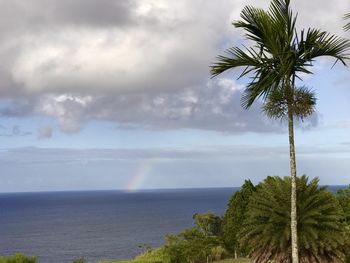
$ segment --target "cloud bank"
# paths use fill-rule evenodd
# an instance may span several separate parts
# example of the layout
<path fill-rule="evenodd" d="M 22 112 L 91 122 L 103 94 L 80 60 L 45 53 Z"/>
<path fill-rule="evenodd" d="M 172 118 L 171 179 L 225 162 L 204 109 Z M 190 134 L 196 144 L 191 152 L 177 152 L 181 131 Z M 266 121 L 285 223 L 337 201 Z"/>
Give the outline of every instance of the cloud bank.
<path fill-rule="evenodd" d="M 204 1 L 128 0 L 124 1 L 110 0 L 95 1 L 91 0 L 63 1 L 49 0 L 34 0 L 29 2 L 0 0 L 0 56 L 2 60 L 0 67 L 0 116 L 9 117 L 49 116 L 57 119 L 62 131 L 69 133 L 78 132 L 86 122 L 93 120 L 105 120 L 115 122 L 122 126 L 140 126 L 158 129 L 170 129 L 189 128 L 235 132 L 279 132 L 280 128 L 265 120 L 261 115 L 258 105 L 250 111 L 243 111 L 240 107 L 241 86 L 226 76 L 213 81 L 209 80 L 209 65 L 224 48 L 241 43 L 242 32 L 232 29 L 231 21 L 238 18 L 241 9 L 245 4 L 261 5 L 260 1 L 231 1 L 227 0 L 213 1 Z M 299 23 L 321 26 L 328 30 L 340 33 L 343 12 L 350 9 L 350 4 L 342 0 L 330 1 L 322 0 L 316 7 L 308 2 L 297 0 L 294 5 L 303 19 Z M 316 15 L 309 16 L 310 10 Z"/>

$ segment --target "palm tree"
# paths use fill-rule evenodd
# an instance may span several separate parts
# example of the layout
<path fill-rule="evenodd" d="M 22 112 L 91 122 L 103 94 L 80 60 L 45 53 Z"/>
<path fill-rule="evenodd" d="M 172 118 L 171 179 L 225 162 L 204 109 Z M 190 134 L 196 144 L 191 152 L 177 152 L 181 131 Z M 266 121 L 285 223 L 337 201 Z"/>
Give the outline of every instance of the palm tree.
<path fill-rule="evenodd" d="M 296 182 L 297 175 L 294 140 L 294 124 L 295 110 L 293 106 L 296 102 L 295 96 L 296 86 L 296 79 L 301 79 L 301 74 L 311 74 L 310 67 L 316 58 L 324 56 L 330 56 L 345 65 L 346 52 L 350 47 L 350 42 L 321 30 L 310 28 L 302 31 L 298 34 L 296 30 L 296 16 L 294 16 L 290 7 L 290 0 L 273 0 L 268 11 L 250 6 L 246 6 L 241 13 L 241 20 L 233 23 L 236 28 L 241 28 L 246 31 L 245 38 L 256 43 L 253 47 L 242 49 L 238 47 L 229 48 L 226 52 L 227 56 L 218 55 L 217 60 L 211 67 L 212 78 L 230 69 L 240 67 L 244 68 L 239 78 L 251 74 L 252 78 L 245 90 L 242 100 L 242 106 L 247 109 L 260 97 L 266 102 L 271 94 L 280 89 L 286 101 L 286 115 L 288 122 L 290 153 L 291 183 L 291 240 L 293 263 L 298 263 L 297 211 Z"/>
<path fill-rule="evenodd" d="M 290 236 L 290 184 L 291 178 L 269 177 L 257 186 L 257 191 L 253 193 L 249 203 L 246 215 L 246 222 L 240 235 L 242 244 L 251 249 L 251 253 L 252 261 L 256 263 L 279 262 L 287 263 L 291 261 Z M 324 187 L 320 187 L 318 183 L 318 179 L 313 179 L 310 183 L 305 175 L 297 179 L 298 188 L 297 193 L 299 200 L 297 207 L 299 215 L 298 220 L 298 227 L 300 262 L 307 263 L 325 262 L 332 263 L 339 262 L 344 262 L 345 252 L 349 251 L 349 246 L 346 242 L 347 234 L 345 226 L 342 222 L 343 214 L 339 204 L 335 196 Z"/>

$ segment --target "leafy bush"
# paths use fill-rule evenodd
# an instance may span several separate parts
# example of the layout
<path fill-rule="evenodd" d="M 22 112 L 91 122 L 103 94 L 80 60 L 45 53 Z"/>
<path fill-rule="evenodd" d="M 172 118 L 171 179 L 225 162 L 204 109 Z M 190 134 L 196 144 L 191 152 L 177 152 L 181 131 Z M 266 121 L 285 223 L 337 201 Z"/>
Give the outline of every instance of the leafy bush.
<path fill-rule="evenodd" d="M 155 250 L 149 249 L 146 252 L 139 256 L 135 258 L 134 263 L 168 263 L 170 262 L 169 258 L 166 254 L 163 247 L 158 249 L 153 249 Z"/>
<path fill-rule="evenodd" d="M 350 225 L 350 185 L 348 188 L 342 189 L 337 191 L 336 196 L 339 203 L 344 213 L 344 218 L 347 224 Z"/>
<path fill-rule="evenodd" d="M 344 214 L 344 223 L 346 226 L 348 233 L 347 237 L 348 237 L 347 243 L 348 241 L 348 245 L 350 248 L 350 185 L 348 188 L 342 189 L 337 191 L 336 196 L 337 199 L 341 207 Z M 350 263 L 350 250 L 349 248 L 346 252 L 346 258 L 345 262 L 348 263 Z"/>
<path fill-rule="evenodd" d="M 175 235 L 168 235 L 166 245 L 164 246 L 166 254 L 168 255 L 171 263 L 185 263 L 208 262 L 208 261 L 212 262 L 212 260 L 215 256 L 220 257 L 224 254 L 223 248 L 219 250 L 220 242 L 219 237 L 213 236 L 207 236 L 196 228 L 192 228 L 186 230 L 179 234 Z"/>
<path fill-rule="evenodd" d="M 164 249 L 165 248 L 161 248 L 157 249 L 149 249 L 145 252 L 142 254 L 138 256 L 133 260 L 121 261 L 113 261 L 105 260 L 98 262 L 101 263 L 170 263 L 169 257 L 165 254 Z"/>
<path fill-rule="evenodd" d="M 211 257 L 212 259 L 218 261 L 216 260 L 220 260 L 223 259 L 225 254 L 226 254 L 226 251 L 224 247 L 220 246 L 216 246 L 211 249 Z"/>
<path fill-rule="evenodd" d="M 25 256 L 25 255 L 21 253 L 18 253 L 12 256 L 8 256 L 0 257 L 0 263 L 36 263 L 37 261 L 36 257 L 32 256 L 32 257 Z"/>
<path fill-rule="evenodd" d="M 269 177 L 257 186 L 257 191 L 253 194 L 248 207 L 247 217 L 247 221 L 241 234 L 241 239 L 242 243 L 250 248 L 251 255 L 254 262 L 260 263 L 272 261 L 279 262 L 291 262 L 290 206 L 290 178 Z M 308 178 L 304 176 L 297 179 L 298 238 L 300 258 L 300 262 L 343 262 L 344 258 L 344 252 L 350 248 L 346 246 L 346 231 L 344 225 L 341 221 L 342 217 L 342 212 L 334 195 L 327 191 L 325 187 L 319 187 L 317 178 L 308 183 Z"/>
<path fill-rule="evenodd" d="M 238 235 L 242 227 L 245 220 L 245 215 L 250 198 L 255 191 L 255 187 L 250 180 L 246 180 L 242 186 L 239 191 L 235 192 L 230 199 L 228 204 L 227 209 L 223 217 L 222 236 L 223 242 L 226 250 L 232 255 L 245 256 L 247 252 L 245 248 L 240 246 L 238 238 Z"/>
<path fill-rule="evenodd" d="M 80 258 L 78 259 L 74 259 L 72 263 L 84 263 L 85 262 L 84 258 Z"/>

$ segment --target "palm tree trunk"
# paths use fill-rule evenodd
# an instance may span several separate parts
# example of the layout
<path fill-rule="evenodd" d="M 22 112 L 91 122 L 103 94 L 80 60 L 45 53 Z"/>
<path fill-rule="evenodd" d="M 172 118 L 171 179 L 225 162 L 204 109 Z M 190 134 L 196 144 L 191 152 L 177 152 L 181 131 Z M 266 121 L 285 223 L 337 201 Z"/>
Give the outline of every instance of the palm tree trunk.
<path fill-rule="evenodd" d="M 297 177 L 296 166 L 295 147 L 294 142 L 294 125 L 292 103 L 289 99 L 288 106 L 288 121 L 289 135 L 290 157 L 291 181 L 291 235 L 292 257 L 292 263 L 299 263 L 298 243 L 297 224 L 297 196 L 296 192 L 297 188 L 296 181 Z M 291 88 L 289 84 L 290 97 L 288 96 L 290 98 L 293 98 L 292 86 Z"/>

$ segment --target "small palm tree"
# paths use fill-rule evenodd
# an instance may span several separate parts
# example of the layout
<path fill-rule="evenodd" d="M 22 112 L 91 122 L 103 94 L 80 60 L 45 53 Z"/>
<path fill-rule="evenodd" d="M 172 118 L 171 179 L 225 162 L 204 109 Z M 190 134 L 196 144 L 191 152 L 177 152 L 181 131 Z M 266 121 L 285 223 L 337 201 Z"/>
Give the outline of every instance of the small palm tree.
<path fill-rule="evenodd" d="M 315 112 L 316 102 L 316 97 L 315 93 L 306 87 L 294 87 L 294 94 L 291 106 L 295 117 L 303 121 L 307 117 Z M 263 106 L 263 111 L 269 118 L 276 119 L 286 119 L 288 116 L 288 100 L 285 93 L 283 89 L 276 89 L 270 93 L 265 102 Z"/>
<path fill-rule="evenodd" d="M 217 61 L 211 67 L 212 78 L 232 68 L 243 67 L 243 71 L 239 77 L 246 76 L 252 74 L 252 79 L 246 88 L 242 100 L 243 107 L 248 108 L 260 97 L 266 102 L 272 97 L 279 96 L 285 100 L 281 103 L 285 107 L 283 112 L 288 120 L 291 178 L 291 232 L 292 240 L 291 245 L 292 249 L 293 263 L 298 263 L 297 211 L 296 186 L 297 171 L 296 166 L 294 138 L 294 117 L 298 114 L 296 109 L 298 90 L 295 85 L 297 79 L 301 79 L 300 73 L 311 74 L 310 67 L 316 58 L 324 56 L 331 56 L 345 65 L 346 53 L 350 47 L 350 43 L 346 40 L 317 29 L 302 30 L 298 35 L 296 28 L 296 18 L 290 8 L 290 0 L 273 0 L 268 11 L 250 6 L 245 7 L 241 14 L 242 20 L 233 23 L 234 27 L 245 29 L 247 39 L 255 43 L 254 47 L 242 49 L 238 47 L 232 47 L 226 51 L 227 56 L 218 56 Z M 309 94 L 305 97 L 313 98 L 312 92 L 303 92 Z M 311 107 L 313 102 L 309 100 Z"/>
<path fill-rule="evenodd" d="M 246 218 L 246 223 L 241 234 L 241 243 L 251 249 L 252 261 L 256 263 L 277 262 L 283 263 L 292 262 L 291 240 L 290 227 L 290 178 L 269 177 L 257 186 L 257 190 L 252 196 L 249 203 Z M 346 246 L 346 232 L 344 224 L 341 223 L 343 215 L 335 196 L 324 187 L 319 187 L 317 178 L 309 182 L 307 176 L 303 176 L 297 179 L 297 196 L 299 201 L 297 207 L 298 215 L 298 228 L 299 244 L 300 262 L 307 263 L 328 263 L 343 262 L 344 258 L 344 252 L 350 248 Z"/>

